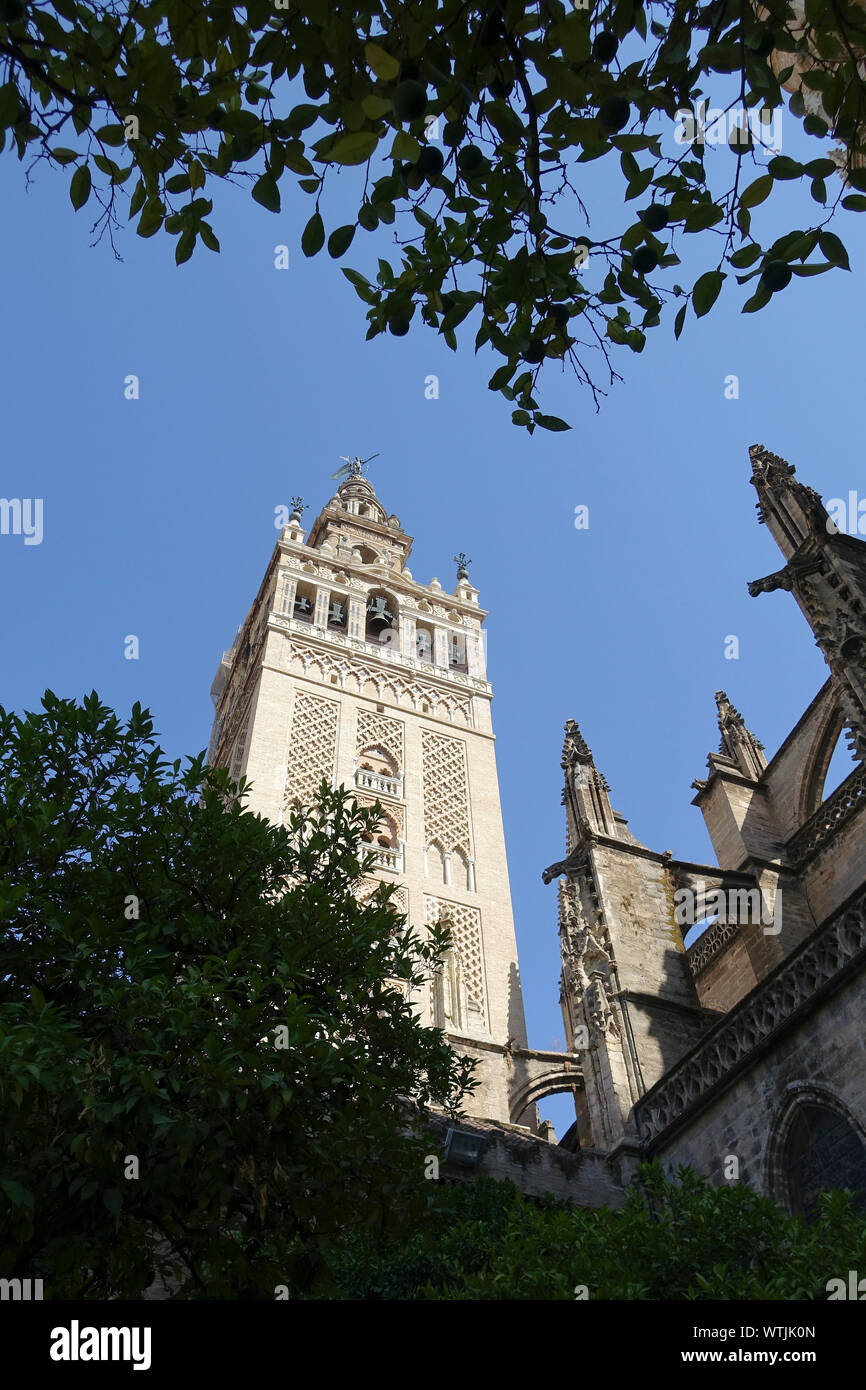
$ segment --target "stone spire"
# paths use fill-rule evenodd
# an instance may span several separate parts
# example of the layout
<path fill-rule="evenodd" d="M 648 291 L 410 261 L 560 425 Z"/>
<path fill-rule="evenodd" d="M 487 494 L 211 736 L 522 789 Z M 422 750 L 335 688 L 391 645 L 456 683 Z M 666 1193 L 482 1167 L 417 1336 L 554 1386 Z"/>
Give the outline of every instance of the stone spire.
<path fill-rule="evenodd" d="M 866 542 L 837 530 L 817 492 L 796 480 L 794 467 L 757 444 L 751 448 L 752 482 L 758 494 L 758 519 L 769 527 L 786 561 L 782 569 L 748 584 L 751 596 L 782 589 L 792 593 L 812 629 L 815 640 L 838 684 L 840 699 L 858 756 L 866 761 Z"/>
<path fill-rule="evenodd" d="M 817 531 L 827 535 L 828 515 L 817 492 L 796 479 L 794 466 L 756 443 L 749 451 L 752 468 L 751 482 L 758 494 L 756 508 L 760 522 L 767 525 L 788 561 L 809 537 Z"/>
<path fill-rule="evenodd" d="M 718 724 L 721 738 L 719 752 L 737 763 L 744 775 L 753 778 L 758 778 L 767 764 L 762 744 L 747 727 L 741 714 L 731 703 L 724 691 L 717 691 L 715 695 L 718 717 Z"/>
<path fill-rule="evenodd" d="M 564 727 L 565 735 L 561 759 L 561 766 L 567 773 L 581 767 L 592 768 L 605 790 L 609 790 L 608 784 L 602 775 L 595 768 L 593 755 L 581 733 L 578 724 L 572 719 L 568 719 Z"/>
<path fill-rule="evenodd" d="M 593 756 L 575 721 L 569 718 L 564 726 L 565 736 L 560 764 L 565 774 L 565 785 L 562 798 L 567 812 L 566 844 L 569 851 L 586 832 L 597 832 L 609 835 L 616 835 L 615 818 L 610 804 L 608 783 L 595 766 Z"/>

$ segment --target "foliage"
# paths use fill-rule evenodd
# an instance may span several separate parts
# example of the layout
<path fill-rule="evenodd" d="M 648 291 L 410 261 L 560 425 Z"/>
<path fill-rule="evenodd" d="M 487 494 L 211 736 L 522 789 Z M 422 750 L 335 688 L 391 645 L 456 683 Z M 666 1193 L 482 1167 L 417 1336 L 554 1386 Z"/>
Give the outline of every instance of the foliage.
<path fill-rule="evenodd" d="M 409 1132 L 431 1103 L 453 1109 L 472 1085 L 471 1064 L 455 1056 L 439 1031 L 422 1027 L 404 996 L 434 968 L 448 937 L 440 928 L 420 938 L 394 909 L 384 884 L 362 902 L 355 891 L 372 862 L 360 838 L 376 826 L 381 807 L 361 808 L 346 791 L 322 785 L 315 807 L 293 810 L 285 826 L 274 826 L 241 807 L 245 787 L 196 758 L 167 762 L 155 741 L 151 716 L 136 705 L 125 725 L 92 694 L 79 704 L 45 693 L 42 710 L 19 718 L 0 709 L 0 1265 L 6 1277 L 43 1278 L 46 1298 L 137 1298 L 158 1272 L 181 1298 L 274 1297 L 274 1290 L 328 1290 L 330 1243 L 348 1227 L 386 1232 L 394 1212 L 408 1213 L 423 1194 L 424 1142 Z"/>
<path fill-rule="evenodd" d="M 515 406 L 511 418 L 526 429 L 569 427 L 539 410 L 535 386 L 545 363 L 566 362 L 596 398 L 616 376 L 610 349 L 643 350 L 646 334 L 675 307 L 675 335 L 682 332 L 689 301 L 698 317 L 710 311 L 727 278 L 750 284 L 744 312 L 760 309 L 793 278 L 848 265 L 845 247 L 828 225 L 838 207 L 866 209 L 863 139 L 864 11 L 858 0 L 805 0 L 805 12 L 780 0 L 601 0 L 590 7 L 556 0 L 421 0 L 410 6 L 390 0 L 336 6 L 328 0 L 208 0 L 191 7 L 183 1 L 0 0 L 0 135 L 17 154 L 70 166 L 73 206 L 100 205 L 94 229 L 113 231 L 125 201 L 142 237 L 164 229 L 176 238 L 176 262 L 188 261 L 198 240 L 218 252 L 209 192 L 215 179 L 247 182 L 257 203 L 279 213 L 283 181 L 294 178 L 315 203 L 300 240 L 305 255 L 345 256 L 358 232 L 394 227 L 398 262 L 381 259 L 375 282 L 357 270 L 344 270 L 368 310 L 368 338 L 388 330 L 401 336 L 418 316 L 456 350 L 458 327 L 474 323 L 476 351 L 486 343 L 501 360 L 489 384 Z M 791 86 L 790 121 L 817 144 L 813 159 L 768 154 L 764 136 L 707 151 L 715 136 L 694 125 L 692 143 L 673 142 L 678 111 L 698 111 L 701 100 L 744 121 L 783 106 L 782 82 Z M 763 245 L 753 226 L 754 211 L 784 183 L 806 181 L 803 220 L 818 219 Z M 324 193 L 335 177 L 357 206 L 352 220 L 327 230 Z M 690 291 L 670 281 L 692 235 L 704 256 Z M 600 159 L 622 178 L 622 200 L 601 194 L 589 165 Z M 827 147 L 833 135 L 845 141 L 849 185 L 825 182 L 838 168 Z"/>
<path fill-rule="evenodd" d="M 852 1194 L 824 1193 L 817 1219 L 806 1225 L 742 1183 L 716 1189 L 688 1169 L 680 1168 L 677 1181 L 665 1177 L 658 1163 L 644 1165 L 622 1211 L 581 1209 L 547 1196 L 537 1201 L 524 1197 L 512 1183 L 483 1178 L 471 1183 L 429 1185 L 427 1218 L 414 1230 L 383 1241 L 354 1234 L 343 1240 L 337 1283 L 343 1298 L 439 1300 L 574 1300 L 584 1285 L 588 1299 L 741 1300 L 827 1299 L 826 1281 L 866 1267 L 866 1216 L 854 1209 Z"/>

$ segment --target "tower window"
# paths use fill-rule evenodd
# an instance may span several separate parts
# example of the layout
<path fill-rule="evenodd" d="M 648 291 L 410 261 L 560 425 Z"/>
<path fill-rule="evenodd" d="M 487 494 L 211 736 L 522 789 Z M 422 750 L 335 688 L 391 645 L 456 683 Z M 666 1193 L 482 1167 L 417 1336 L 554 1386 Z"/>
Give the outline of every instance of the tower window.
<path fill-rule="evenodd" d="M 418 623 L 416 627 L 416 655 L 419 660 L 432 663 L 433 659 L 434 641 L 432 629 L 426 625 Z"/>
<path fill-rule="evenodd" d="M 451 669 L 463 672 L 467 672 L 466 641 L 465 637 L 462 633 L 449 636 L 449 662 Z"/>
<path fill-rule="evenodd" d="M 334 631 L 345 632 L 347 625 L 347 605 L 344 599 L 339 596 L 332 595 L 328 613 L 328 629 Z"/>
<path fill-rule="evenodd" d="M 365 636 L 367 641 L 394 647 L 398 647 L 398 635 L 396 606 L 386 594 L 379 592 L 370 595 L 367 602 Z"/>
<path fill-rule="evenodd" d="M 304 582 L 298 583 L 293 609 L 293 616 L 297 619 L 312 623 L 314 618 L 316 605 L 316 592 L 313 586 Z"/>

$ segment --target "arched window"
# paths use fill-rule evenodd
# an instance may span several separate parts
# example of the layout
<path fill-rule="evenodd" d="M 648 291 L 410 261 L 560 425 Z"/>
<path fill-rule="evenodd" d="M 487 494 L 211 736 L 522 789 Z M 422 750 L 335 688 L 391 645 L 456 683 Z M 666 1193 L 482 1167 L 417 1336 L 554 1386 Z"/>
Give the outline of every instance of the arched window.
<path fill-rule="evenodd" d="M 312 623 L 314 619 L 316 607 L 316 590 L 314 586 L 307 582 L 302 581 L 298 583 L 294 603 L 293 616 L 297 619 Z"/>
<path fill-rule="evenodd" d="M 770 1147 L 770 1194 L 793 1213 L 809 1219 L 815 1216 L 821 1191 L 848 1189 L 858 1194 L 856 1204 L 859 1210 L 866 1211 L 866 1144 L 862 1133 L 838 1101 L 830 1104 L 817 1088 L 807 1087 L 787 1104 L 776 1126 Z"/>
<path fill-rule="evenodd" d="M 365 635 L 366 641 L 389 646 L 396 646 L 398 633 L 397 618 L 397 606 L 385 592 L 378 591 L 370 594 L 367 599 Z"/>
<path fill-rule="evenodd" d="M 393 756 L 380 746 L 375 745 L 364 749 L 358 756 L 358 765 L 355 777 L 356 786 L 374 793 L 383 793 L 393 796 L 402 796 L 402 780 L 401 773 Z"/>
<path fill-rule="evenodd" d="M 464 673 L 468 671 L 466 639 L 464 633 L 448 633 L 449 664 L 451 669 Z"/>
<path fill-rule="evenodd" d="M 447 885 L 450 881 L 450 876 L 448 862 L 445 851 L 438 841 L 433 840 L 427 848 L 425 858 L 427 876 L 436 885 Z"/>
<path fill-rule="evenodd" d="M 331 593 L 329 602 L 327 626 L 330 631 L 341 632 L 345 633 L 347 627 L 348 609 L 348 600 L 346 596 L 338 593 Z"/>
<path fill-rule="evenodd" d="M 434 659 L 434 643 L 433 630 L 429 625 L 418 622 L 416 626 L 416 654 L 419 660 L 432 663 Z"/>
<path fill-rule="evenodd" d="M 401 873 L 403 869 L 403 847 L 396 821 L 385 812 L 374 829 L 363 834 L 361 839 L 378 855 L 375 867 Z"/>

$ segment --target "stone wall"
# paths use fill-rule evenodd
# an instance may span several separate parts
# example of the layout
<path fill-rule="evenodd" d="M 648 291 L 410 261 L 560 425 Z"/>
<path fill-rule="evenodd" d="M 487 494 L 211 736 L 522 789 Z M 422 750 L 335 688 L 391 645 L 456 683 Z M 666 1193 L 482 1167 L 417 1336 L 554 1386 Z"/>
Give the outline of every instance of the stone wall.
<path fill-rule="evenodd" d="M 431 1118 L 430 1127 L 432 1133 L 442 1146 L 449 1127 L 454 1127 L 477 1137 L 484 1144 L 480 1164 L 472 1169 L 443 1164 L 441 1175 L 451 1181 L 472 1180 L 483 1174 L 498 1180 L 510 1180 L 527 1196 L 539 1196 L 545 1192 L 588 1208 L 610 1207 L 617 1210 L 624 1204 L 626 1193 L 616 1180 L 614 1169 L 603 1154 L 592 1150 L 584 1150 L 574 1153 L 532 1135 L 524 1128 L 483 1120 L 452 1120 L 437 1116 Z"/>
<path fill-rule="evenodd" d="M 779 1195 L 773 1171 L 774 1139 L 791 1098 L 808 1092 L 842 1113 L 866 1136 L 866 1044 L 862 1023 L 866 1006 L 866 895 L 859 895 L 715 1026 L 696 1047 L 640 1101 L 637 1110 L 646 1154 L 657 1154 L 671 1170 L 686 1163 L 719 1185 L 725 1181 L 725 1161 L 731 1156 L 738 1158 L 740 1179 L 770 1195 Z"/>

